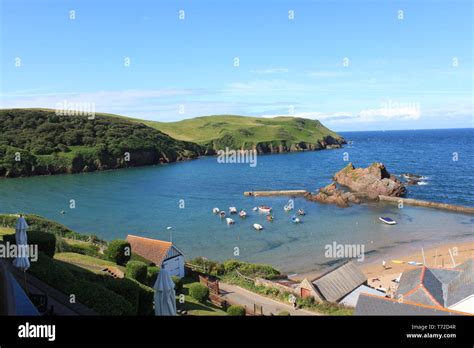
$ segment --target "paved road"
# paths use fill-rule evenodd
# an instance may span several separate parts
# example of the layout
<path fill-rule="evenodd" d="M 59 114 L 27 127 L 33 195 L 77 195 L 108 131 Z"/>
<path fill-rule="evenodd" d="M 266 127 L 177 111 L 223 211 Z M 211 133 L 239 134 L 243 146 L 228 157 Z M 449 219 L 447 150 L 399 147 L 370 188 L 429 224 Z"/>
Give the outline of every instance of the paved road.
<path fill-rule="evenodd" d="M 277 314 L 282 311 L 288 311 L 292 315 L 318 315 L 317 313 L 302 309 L 295 310 L 291 304 L 286 304 L 255 293 L 235 285 L 219 282 L 219 288 L 222 296 L 228 303 L 245 306 L 250 309 L 253 310 L 255 304 L 262 306 L 264 315 Z"/>

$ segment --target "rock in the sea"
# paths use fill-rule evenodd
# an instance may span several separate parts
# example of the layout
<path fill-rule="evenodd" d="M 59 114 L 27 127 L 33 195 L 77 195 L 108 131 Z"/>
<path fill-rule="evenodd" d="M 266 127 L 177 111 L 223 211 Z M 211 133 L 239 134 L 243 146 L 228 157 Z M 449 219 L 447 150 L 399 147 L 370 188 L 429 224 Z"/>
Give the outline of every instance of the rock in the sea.
<path fill-rule="evenodd" d="M 407 173 L 401 174 L 401 176 L 404 180 L 405 178 L 404 184 L 409 185 L 416 185 L 422 181 L 424 177 L 422 175 Z"/>
<path fill-rule="evenodd" d="M 309 193 L 305 195 L 305 198 L 311 201 L 316 201 L 321 203 L 330 204 L 335 204 L 341 207 L 348 207 L 350 203 L 355 203 L 359 205 L 360 201 L 352 192 L 345 192 L 337 188 L 336 184 L 332 183 L 322 188 L 320 188 L 318 194 L 313 194 Z"/>
<path fill-rule="evenodd" d="M 355 168 L 351 162 L 344 168 L 334 175 L 334 181 L 341 185 L 346 186 L 354 192 L 364 195 L 372 199 L 376 199 L 380 195 L 399 197 L 405 195 L 407 191 L 405 187 L 396 176 L 390 174 L 382 163 L 374 163 L 366 168 Z"/>

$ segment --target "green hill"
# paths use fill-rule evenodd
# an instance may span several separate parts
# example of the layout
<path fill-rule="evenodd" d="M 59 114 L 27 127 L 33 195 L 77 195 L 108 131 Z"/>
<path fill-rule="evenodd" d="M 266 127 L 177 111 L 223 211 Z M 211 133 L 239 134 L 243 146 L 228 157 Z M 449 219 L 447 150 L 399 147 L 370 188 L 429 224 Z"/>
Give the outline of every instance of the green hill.
<path fill-rule="evenodd" d="M 217 115 L 200 117 L 174 122 L 161 122 L 140 120 L 145 124 L 161 131 L 177 139 L 194 142 L 206 147 L 208 154 L 226 147 L 233 149 L 257 149 L 260 153 L 275 152 L 281 152 L 324 149 L 329 145 L 337 147 L 346 142 L 341 136 L 325 127 L 317 120 L 289 117 L 262 118 L 228 115 Z"/>
<path fill-rule="evenodd" d="M 204 148 L 194 143 L 177 140 L 157 130 L 138 122 L 132 122 L 126 119 L 98 113 L 92 120 L 85 116 L 58 116 L 53 110 L 39 109 L 0 109 L 0 177 L 11 177 L 48 174 L 73 173 L 173 162 L 196 157 L 204 153 Z"/>

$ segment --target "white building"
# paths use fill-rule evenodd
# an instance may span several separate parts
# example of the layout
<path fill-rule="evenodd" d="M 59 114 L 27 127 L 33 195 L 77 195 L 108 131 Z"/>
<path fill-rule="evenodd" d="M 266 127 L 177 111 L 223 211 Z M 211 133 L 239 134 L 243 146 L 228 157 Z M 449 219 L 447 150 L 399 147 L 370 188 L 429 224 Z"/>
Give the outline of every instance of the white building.
<path fill-rule="evenodd" d="M 164 241 L 132 235 L 128 235 L 126 239 L 130 243 L 132 252 L 141 256 L 154 263 L 161 268 L 167 270 L 170 274 L 172 276 L 184 277 L 184 256 L 180 250 L 171 242 Z"/>

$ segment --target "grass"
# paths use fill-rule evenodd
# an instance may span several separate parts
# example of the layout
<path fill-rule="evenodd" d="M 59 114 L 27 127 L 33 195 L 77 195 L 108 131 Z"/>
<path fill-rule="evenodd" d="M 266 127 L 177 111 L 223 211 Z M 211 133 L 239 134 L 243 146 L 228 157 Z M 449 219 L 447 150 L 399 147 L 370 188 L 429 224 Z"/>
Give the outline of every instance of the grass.
<path fill-rule="evenodd" d="M 6 235 L 14 234 L 15 232 L 14 228 L 6 227 L 0 227 L 0 236 L 3 240 L 3 236 Z"/>
<path fill-rule="evenodd" d="M 303 142 L 314 144 L 321 140 L 326 136 L 330 135 L 336 138 L 340 137 L 337 133 L 333 132 L 321 124 L 319 121 L 292 117 L 261 118 L 230 115 L 218 115 L 201 117 L 174 122 L 140 121 L 145 124 L 161 131 L 176 139 L 205 144 L 221 139 L 226 135 L 232 138 L 233 145 L 238 145 L 248 148 L 262 142 L 285 141 L 291 144 Z"/>
<path fill-rule="evenodd" d="M 95 273 L 101 273 L 101 270 L 107 267 L 116 267 L 125 273 L 125 267 L 116 265 L 114 262 L 76 253 L 70 252 L 63 252 L 61 253 L 56 253 L 54 257 L 55 259 L 71 264 L 84 268 Z"/>
<path fill-rule="evenodd" d="M 196 300 L 189 295 L 189 287 L 191 284 L 196 282 L 195 279 L 186 276 L 183 280 L 183 293 L 185 296 L 185 303 L 180 305 L 178 304 L 178 309 L 185 309 L 189 315 L 200 316 L 223 316 L 228 314 L 221 309 L 210 302 L 206 300 L 206 303 L 201 303 Z"/>

